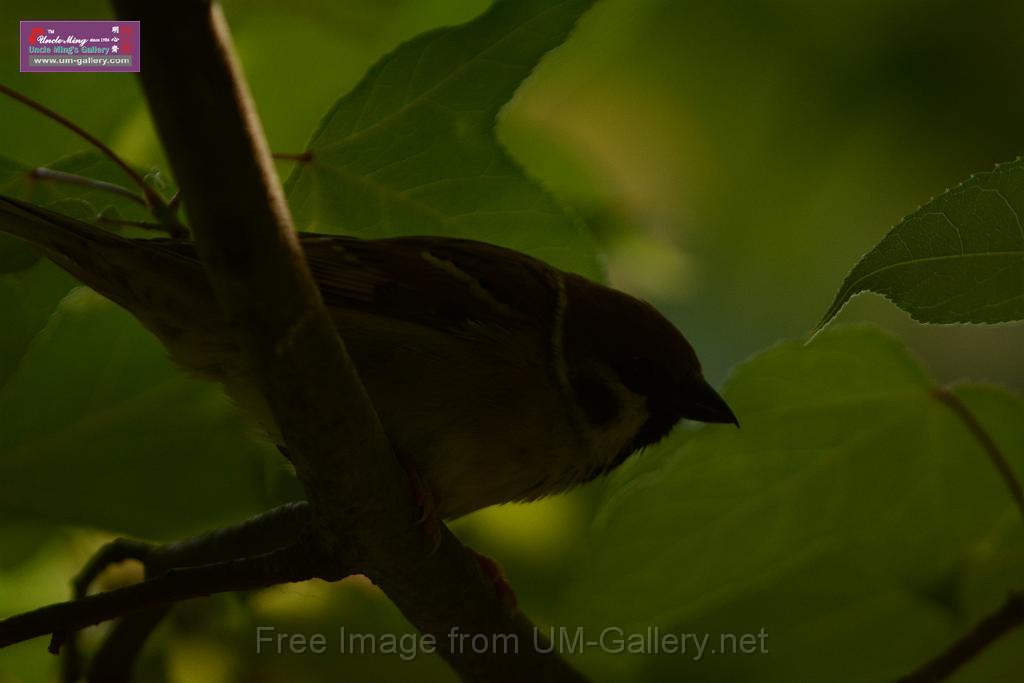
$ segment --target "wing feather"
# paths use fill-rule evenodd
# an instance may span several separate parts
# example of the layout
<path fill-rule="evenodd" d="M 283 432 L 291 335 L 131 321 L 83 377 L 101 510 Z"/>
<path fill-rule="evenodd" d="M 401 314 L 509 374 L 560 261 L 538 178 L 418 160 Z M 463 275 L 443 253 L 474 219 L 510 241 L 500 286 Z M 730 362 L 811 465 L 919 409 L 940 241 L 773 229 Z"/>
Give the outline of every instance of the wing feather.
<path fill-rule="evenodd" d="M 551 325 L 556 316 L 559 272 L 542 262 L 519 252 L 473 240 L 436 237 L 404 237 L 368 240 L 350 237 L 300 233 L 300 240 L 313 276 L 327 305 L 332 308 L 351 309 L 455 332 L 480 325 L 509 328 L 535 326 L 542 321 Z M 147 240 L 151 244 L 188 259 L 199 261 L 193 243 L 175 240 Z"/>

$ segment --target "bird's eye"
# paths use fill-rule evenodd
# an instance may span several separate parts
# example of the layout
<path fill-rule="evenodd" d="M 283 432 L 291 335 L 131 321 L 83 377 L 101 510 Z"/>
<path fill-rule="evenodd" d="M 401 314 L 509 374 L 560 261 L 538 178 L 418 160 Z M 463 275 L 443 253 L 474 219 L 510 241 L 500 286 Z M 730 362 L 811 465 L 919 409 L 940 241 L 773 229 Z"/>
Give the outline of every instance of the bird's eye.
<path fill-rule="evenodd" d="M 577 401 L 590 423 L 596 426 L 606 425 L 616 418 L 619 412 L 619 401 L 612 389 L 604 380 L 595 374 L 584 372 L 575 375 L 571 380 L 573 390 L 576 395 Z"/>
<path fill-rule="evenodd" d="M 632 358 L 625 363 L 618 370 L 622 383 L 633 392 L 645 396 L 650 396 L 656 393 L 656 389 L 665 383 L 665 378 L 656 366 L 646 358 Z"/>

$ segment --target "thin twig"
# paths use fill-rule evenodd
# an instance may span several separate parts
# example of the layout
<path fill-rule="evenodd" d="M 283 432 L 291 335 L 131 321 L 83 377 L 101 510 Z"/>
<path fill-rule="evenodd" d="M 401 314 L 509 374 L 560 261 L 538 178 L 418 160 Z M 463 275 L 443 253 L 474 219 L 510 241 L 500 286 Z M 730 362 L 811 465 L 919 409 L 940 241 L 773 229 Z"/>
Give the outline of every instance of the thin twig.
<path fill-rule="evenodd" d="M 286 545 L 309 531 L 309 505 L 303 501 L 283 505 L 258 515 L 243 522 L 176 542 L 154 547 L 120 539 L 103 547 L 87 564 L 73 584 L 75 597 L 83 597 L 88 589 L 87 583 L 110 562 L 131 558 L 142 560 L 148 579 L 172 569 L 200 565 L 263 554 Z M 162 606 L 134 612 L 123 616 L 113 627 L 95 654 L 88 668 L 87 680 L 108 683 L 125 683 L 130 680 L 134 664 L 148 637 L 170 610 L 171 606 Z M 74 633 L 66 638 L 63 650 L 63 683 L 71 683 L 80 679 L 81 669 Z"/>
<path fill-rule="evenodd" d="M 983 426 L 954 392 L 945 388 L 937 387 L 932 389 L 932 396 L 951 409 L 954 413 L 965 425 L 982 447 L 1006 485 L 1023 519 L 1024 517 L 1024 490 L 1021 483 L 1009 462 L 991 436 Z"/>
<path fill-rule="evenodd" d="M 151 608 L 126 615 L 115 623 L 107 636 L 94 654 L 92 660 L 87 668 L 86 681 L 100 683 L 130 683 L 136 662 L 147 640 L 171 610 L 173 605 Z"/>
<path fill-rule="evenodd" d="M 94 580 L 111 565 L 130 560 L 134 560 L 144 563 L 155 547 L 150 544 L 134 540 L 119 538 L 105 545 L 93 555 L 72 581 L 72 599 L 78 600 L 86 596 Z M 70 683 L 79 680 L 81 671 L 79 649 L 75 630 L 68 632 L 54 632 L 48 649 L 52 652 L 60 650 L 63 642 L 61 676 L 62 683 Z"/>
<path fill-rule="evenodd" d="M 307 580 L 315 575 L 317 553 L 312 550 L 308 542 L 300 542 L 262 555 L 179 569 L 173 569 L 160 576 L 127 587 L 74 600 L 50 605 L 0 621 L 0 648 L 29 639 L 50 634 L 66 634 L 139 610 L 167 605 L 189 599 L 223 592 L 249 590 L 277 584 Z M 55 653 L 61 642 L 56 638 L 50 651 Z"/>
<path fill-rule="evenodd" d="M 104 181 L 97 180 L 74 174 L 38 166 L 29 173 L 32 178 L 58 182 L 80 186 L 117 195 L 128 199 L 146 207 L 147 203 L 145 197 L 119 185 Z"/>
<path fill-rule="evenodd" d="M 143 192 L 147 203 L 153 207 L 165 207 L 164 201 L 145 181 L 141 175 L 108 146 L 96 137 L 67 118 L 35 100 L 0 83 L 0 93 L 12 98 L 48 117 L 87 141 L 121 168 Z"/>
<path fill-rule="evenodd" d="M 952 644 L 941 653 L 909 675 L 899 679 L 899 683 L 935 683 L 945 680 L 966 663 L 975 658 L 999 638 L 1024 622 L 1024 596 L 1013 592 L 1002 607 L 985 618 L 970 631 Z M 950 408 L 979 443 L 1005 483 L 1020 513 L 1024 518 L 1024 492 L 1013 468 L 987 430 L 954 392 L 946 388 L 936 387 L 931 392 L 934 398 Z"/>
<path fill-rule="evenodd" d="M 313 160 L 314 156 L 313 152 L 311 150 L 307 150 L 299 153 L 275 152 L 271 154 L 274 159 L 292 161 L 300 163 L 307 163 Z"/>
<path fill-rule="evenodd" d="M 1024 595 L 1014 592 L 999 609 L 986 617 L 970 631 L 952 644 L 936 657 L 908 675 L 898 680 L 898 683 L 936 683 L 946 680 L 960 668 L 1005 634 L 1024 623 Z"/>

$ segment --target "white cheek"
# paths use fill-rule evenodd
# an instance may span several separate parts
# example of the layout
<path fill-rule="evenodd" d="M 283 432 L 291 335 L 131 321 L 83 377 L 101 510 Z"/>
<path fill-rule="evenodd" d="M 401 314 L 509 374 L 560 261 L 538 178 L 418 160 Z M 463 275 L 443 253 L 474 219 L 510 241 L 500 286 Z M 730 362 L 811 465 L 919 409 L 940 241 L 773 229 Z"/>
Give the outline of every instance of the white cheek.
<path fill-rule="evenodd" d="M 617 457 L 630 442 L 649 417 L 645 398 L 634 393 L 616 383 L 615 389 L 621 408 L 620 417 L 598 431 L 597 443 L 601 444 L 601 457 L 606 462 L 610 462 Z"/>

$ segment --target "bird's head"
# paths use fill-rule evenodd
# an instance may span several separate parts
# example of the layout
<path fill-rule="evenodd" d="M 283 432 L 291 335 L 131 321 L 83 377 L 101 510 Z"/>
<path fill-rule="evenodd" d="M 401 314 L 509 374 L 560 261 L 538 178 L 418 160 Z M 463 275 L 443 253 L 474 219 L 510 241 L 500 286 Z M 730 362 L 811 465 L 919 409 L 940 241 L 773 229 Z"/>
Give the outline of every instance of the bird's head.
<path fill-rule="evenodd" d="M 566 279 L 566 306 L 564 324 L 565 354 L 570 382 L 584 417 L 598 433 L 605 433 L 615 449 L 609 468 L 617 465 L 632 453 L 665 437 L 682 418 L 703 422 L 740 424 L 731 409 L 704 378 L 696 353 L 679 330 L 652 306 L 636 298 L 570 274 Z"/>

